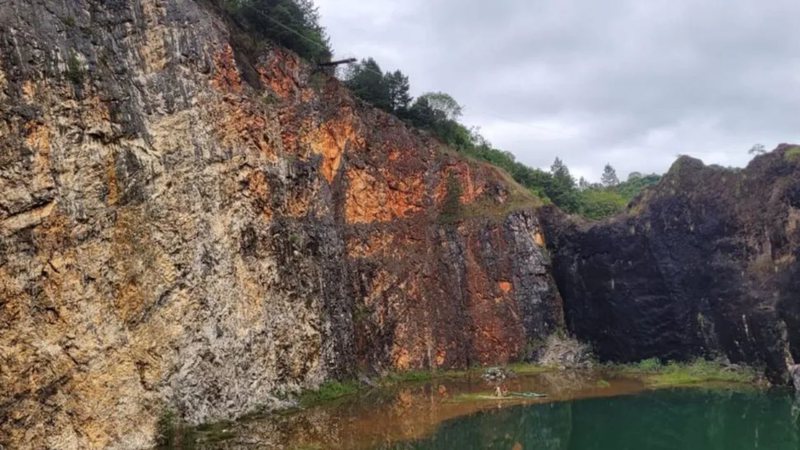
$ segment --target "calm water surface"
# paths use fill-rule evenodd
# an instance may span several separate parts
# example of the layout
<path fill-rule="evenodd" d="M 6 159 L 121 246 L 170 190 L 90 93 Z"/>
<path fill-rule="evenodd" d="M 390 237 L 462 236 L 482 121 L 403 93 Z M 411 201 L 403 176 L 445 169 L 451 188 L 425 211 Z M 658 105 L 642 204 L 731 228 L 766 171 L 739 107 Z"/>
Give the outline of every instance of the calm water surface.
<path fill-rule="evenodd" d="M 741 393 L 711 390 L 683 390 L 646 392 L 627 396 L 577 400 L 566 402 L 523 406 L 483 412 L 445 423 L 430 437 L 415 442 L 379 447 L 397 449 L 506 449 L 510 450 L 553 449 L 640 450 L 661 449 L 736 450 L 740 449 L 799 450 L 798 413 L 800 406 L 789 394 L 757 392 Z"/>
<path fill-rule="evenodd" d="M 638 380 L 590 371 L 585 373 L 557 372 L 521 376 L 505 383 L 510 391 L 547 393 L 548 398 L 512 400 L 485 399 L 494 386 L 477 377 L 405 384 L 388 389 L 372 390 L 331 403 L 299 411 L 274 414 L 235 423 L 220 432 L 200 433 L 198 444 L 182 448 L 238 450 L 260 449 L 445 450 L 495 449 L 516 450 L 546 449 L 605 450 L 742 450 L 747 449 L 800 450 L 798 419 L 800 404 L 789 392 L 771 392 L 739 386 L 650 391 Z"/>

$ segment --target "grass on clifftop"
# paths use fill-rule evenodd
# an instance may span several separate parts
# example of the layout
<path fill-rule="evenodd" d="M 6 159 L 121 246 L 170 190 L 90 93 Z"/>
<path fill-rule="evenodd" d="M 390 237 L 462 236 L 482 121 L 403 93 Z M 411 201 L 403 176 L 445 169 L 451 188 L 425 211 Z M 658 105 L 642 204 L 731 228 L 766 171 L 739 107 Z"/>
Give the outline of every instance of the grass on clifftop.
<path fill-rule="evenodd" d="M 468 154 L 457 152 L 445 147 L 439 148 L 442 153 L 466 162 L 475 168 L 490 171 L 508 190 L 506 198 L 501 202 L 484 194 L 470 203 L 464 204 L 456 198 L 461 196 L 463 188 L 457 178 L 452 177 L 447 180 L 447 192 L 441 214 L 439 218 L 440 223 L 453 223 L 474 218 L 485 218 L 495 221 L 505 219 L 511 212 L 527 209 L 535 209 L 548 203 L 534 192 L 518 183 L 505 169 L 474 157 Z"/>
<path fill-rule="evenodd" d="M 755 383 L 758 378 L 756 371 L 750 368 L 738 366 L 727 366 L 718 362 L 699 359 L 687 363 L 671 362 L 663 364 L 656 358 L 651 358 L 633 364 L 615 365 L 609 366 L 610 370 L 623 374 L 639 375 L 644 383 L 651 387 L 676 387 L 718 382 L 727 383 Z"/>
<path fill-rule="evenodd" d="M 796 146 L 789 149 L 784 153 L 784 157 L 787 161 L 792 162 L 800 160 L 800 146 Z"/>

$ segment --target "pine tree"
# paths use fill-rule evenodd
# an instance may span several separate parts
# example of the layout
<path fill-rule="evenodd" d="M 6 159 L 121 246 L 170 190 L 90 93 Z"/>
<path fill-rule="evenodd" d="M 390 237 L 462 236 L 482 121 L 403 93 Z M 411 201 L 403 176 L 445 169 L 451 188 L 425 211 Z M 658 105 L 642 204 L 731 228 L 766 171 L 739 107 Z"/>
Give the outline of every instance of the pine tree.
<path fill-rule="evenodd" d="M 389 84 L 384 76 L 378 63 L 372 58 L 368 58 L 358 63 L 352 65 L 346 76 L 345 83 L 356 96 L 378 108 L 391 112 L 392 110 L 391 106 L 392 102 Z"/>
<path fill-rule="evenodd" d="M 320 16 L 312 0 L 217 0 L 236 20 L 243 27 L 258 37 L 265 38 L 294 51 L 302 57 L 314 62 L 324 62 L 330 60 L 332 52 L 328 36 L 325 30 L 320 24 Z"/>
<path fill-rule="evenodd" d="M 392 73 L 387 73 L 384 77 L 388 88 L 390 108 L 392 112 L 399 116 L 404 116 L 408 111 L 412 99 L 409 93 L 410 89 L 409 81 L 408 77 L 398 70 Z"/>
<path fill-rule="evenodd" d="M 568 212 L 573 213 L 578 211 L 579 203 L 578 192 L 575 185 L 575 181 L 569 171 L 568 167 L 557 157 L 551 167 L 551 178 L 545 190 L 548 197 L 559 207 Z"/>
<path fill-rule="evenodd" d="M 611 187 L 616 186 L 620 183 L 615 170 L 610 164 L 605 164 L 604 171 L 601 177 L 602 184 L 607 187 Z"/>

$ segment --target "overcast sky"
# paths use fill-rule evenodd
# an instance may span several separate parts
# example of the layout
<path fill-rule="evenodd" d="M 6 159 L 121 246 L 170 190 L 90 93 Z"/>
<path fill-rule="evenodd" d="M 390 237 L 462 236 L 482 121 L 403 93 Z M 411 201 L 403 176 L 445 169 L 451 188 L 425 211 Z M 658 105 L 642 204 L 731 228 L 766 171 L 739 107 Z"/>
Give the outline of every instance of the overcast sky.
<path fill-rule="evenodd" d="M 384 70 L 400 69 L 410 77 L 413 95 L 440 90 L 450 94 L 465 107 L 464 124 L 479 127 L 495 147 L 513 152 L 519 161 L 546 169 L 557 155 L 563 159 L 575 175 L 597 180 L 605 163 L 612 163 L 622 180 L 632 171 L 664 173 L 678 154 L 688 154 L 724 166 L 744 166 L 750 158 L 746 151 L 757 142 L 771 149 L 780 142 L 800 142 L 800 38 L 796 27 L 800 15 L 799 0 L 315 0 L 337 56 L 374 57 Z"/>

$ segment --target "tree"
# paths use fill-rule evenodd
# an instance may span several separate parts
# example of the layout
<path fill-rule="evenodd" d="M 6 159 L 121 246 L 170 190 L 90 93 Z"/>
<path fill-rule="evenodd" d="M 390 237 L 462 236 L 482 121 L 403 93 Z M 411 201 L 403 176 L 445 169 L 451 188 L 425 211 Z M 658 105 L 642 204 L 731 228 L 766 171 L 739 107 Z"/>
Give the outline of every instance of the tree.
<path fill-rule="evenodd" d="M 640 179 L 643 177 L 642 173 L 637 171 L 636 171 L 629 173 L 627 180 L 629 182 Z"/>
<path fill-rule="evenodd" d="M 380 67 L 376 61 L 371 57 L 351 65 L 345 79 L 345 84 L 356 96 L 378 108 L 382 109 L 386 111 L 391 111 L 392 102 L 389 85 L 383 74 Z"/>
<path fill-rule="evenodd" d="M 551 173 L 554 177 L 559 178 L 572 178 L 567 167 L 560 158 L 556 157 L 553 164 L 551 166 Z"/>
<path fill-rule="evenodd" d="M 463 108 L 448 94 L 441 92 L 430 92 L 422 95 L 418 100 L 422 100 L 426 102 L 428 106 L 437 112 L 443 114 L 445 120 L 456 120 L 461 116 Z"/>
<path fill-rule="evenodd" d="M 324 28 L 319 23 L 319 14 L 312 0 L 219 0 L 236 22 L 244 28 L 255 35 L 272 41 L 295 52 L 302 57 L 314 62 L 325 62 L 330 60 L 332 53 L 329 40 Z"/>
<path fill-rule="evenodd" d="M 436 111 L 431 107 L 427 99 L 419 96 L 412 105 L 409 111 L 409 118 L 413 125 L 419 128 L 428 129 L 432 129 L 437 121 L 444 119 L 441 117 L 437 117 Z"/>
<path fill-rule="evenodd" d="M 469 131 L 470 131 L 471 141 L 475 147 L 480 147 L 491 148 L 492 145 L 481 133 L 480 127 L 471 127 Z M 515 157 L 509 152 L 505 152 L 511 159 L 513 161 Z"/>
<path fill-rule="evenodd" d="M 409 108 L 412 99 L 409 93 L 410 86 L 408 77 L 398 70 L 383 73 L 378 63 L 372 58 L 367 58 L 358 63 L 352 64 L 344 75 L 344 83 L 356 96 L 378 108 L 402 118 L 409 117 Z"/>
<path fill-rule="evenodd" d="M 571 175 L 567 166 L 557 157 L 551 167 L 551 173 L 552 177 L 545 190 L 549 198 L 558 206 L 568 212 L 573 213 L 578 212 L 579 203 L 578 192 L 575 186 L 575 180 Z"/>
<path fill-rule="evenodd" d="M 408 77 L 398 70 L 396 70 L 392 73 L 388 73 L 384 75 L 384 80 L 388 88 L 390 111 L 399 116 L 403 116 L 407 114 L 412 99 L 409 93 L 410 86 Z"/>
<path fill-rule="evenodd" d="M 766 149 L 764 145 L 762 144 L 755 144 L 750 148 L 751 149 L 747 152 L 752 155 L 761 155 L 766 153 Z"/>
<path fill-rule="evenodd" d="M 639 174 L 638 178 L 630 175 L 628 180 L 617 185 L 612 189 L 628 202 L 638 195 L 642 191 L 647 188 L 655 185 L 660 181 L 661 177 L 660 175 L 652 174 L 645 175 Z"/>
<path fill-rule="evenodd" d="M 604 168 L 604 172 L 601 177 L 601 181 L 604 186 L 609 187 L 617 186 L 619 184 L 619 180 L 616 174 L 615 170 L 610 164 L 606 164 Z"/>

